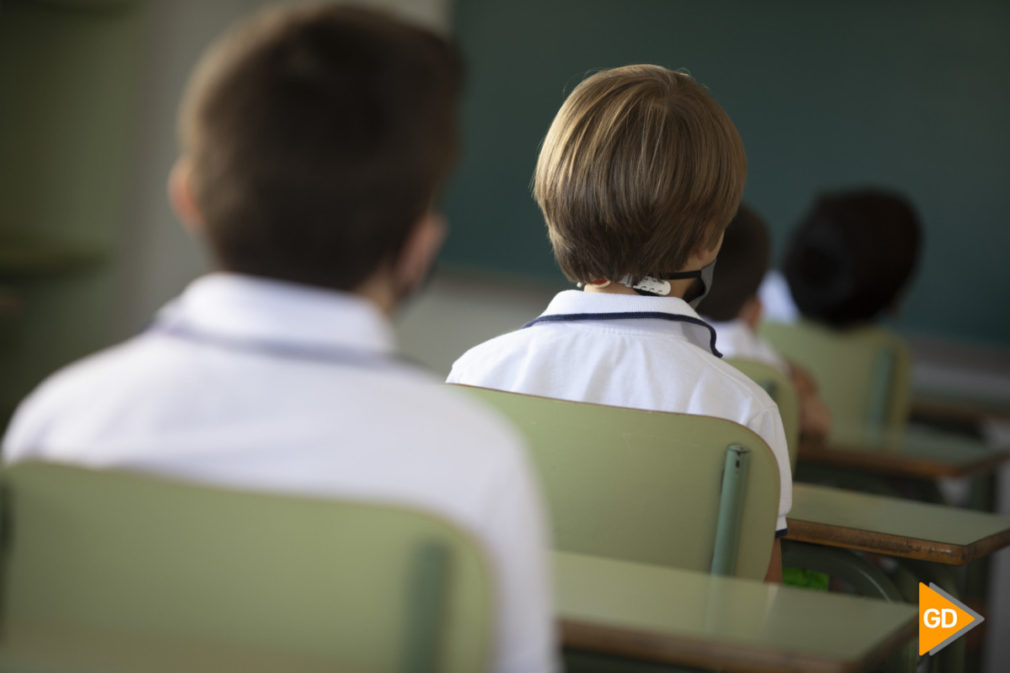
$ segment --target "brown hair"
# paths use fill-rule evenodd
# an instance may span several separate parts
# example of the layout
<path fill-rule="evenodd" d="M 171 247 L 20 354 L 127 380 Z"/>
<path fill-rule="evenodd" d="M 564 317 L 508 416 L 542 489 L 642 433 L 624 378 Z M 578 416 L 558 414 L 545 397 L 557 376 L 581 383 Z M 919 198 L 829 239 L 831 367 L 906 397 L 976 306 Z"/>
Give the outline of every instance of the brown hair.
<path fill-rule="evenodd" d="M 634 65 L 597 72 L 580 83 L 562 105 L 544 139 L 534 177 L 534 195 L 546 221 L 555 256 L 562 270 L 572 281 L 618 280 L 627 274 L 636 280 L 643 276 L 682 270 L 690 254 L 703 244 L 712 249 L 739 205 L 745 180 L 746 158 L 742 142 L 730 118 L 707 92 L 688 75 L 653 65 Z"/>
<path fill-rule="evenodd" d="M 738 213 L 727 226 L 714 271 L 712 288 L 698 307 L 699 313 L 715 321 L 723 322 L 737 319 L 748 301 L 756 296 L 769 265 L 770 255 L 770 236 L 766 223 L 757 213 L 742 203 Z"/>
<path fill-rule="evenodd" d="M 398 252 L 415 222 L 429 209 L 453 162 L 456 145 L 456 107 L 460 85 L 460 65 L 455 49 L 440 36 L 377 11 L 345 6 L 323 5 L 273 8 L 234 27 L 208 50 L 191 78 L 179 116 L 183 149 L 193 166 L 191 185 L 215 259 L 226 270 L 345 290 L 353 290 Z"/>

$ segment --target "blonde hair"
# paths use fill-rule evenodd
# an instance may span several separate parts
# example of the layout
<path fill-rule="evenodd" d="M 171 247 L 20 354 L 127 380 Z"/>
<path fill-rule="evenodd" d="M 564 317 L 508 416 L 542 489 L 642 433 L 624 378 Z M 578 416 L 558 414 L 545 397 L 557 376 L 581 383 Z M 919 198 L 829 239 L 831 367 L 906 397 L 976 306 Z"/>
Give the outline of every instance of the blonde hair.
<path fill-rule="evenodd" d="M 560 108 L 543 142 L 534 177 L 534 196 L 544 216 L 557 262 L 569 279 L 579 282 L 642 276 L 682 270 L 690 254 L 701 246 L 713 249 L 738 208 L 745 182 L 746 156 L 739 134 L 723 108 L 689 75 L 653 65 L 632 65 L 598 72 L 578 84 Z"/>

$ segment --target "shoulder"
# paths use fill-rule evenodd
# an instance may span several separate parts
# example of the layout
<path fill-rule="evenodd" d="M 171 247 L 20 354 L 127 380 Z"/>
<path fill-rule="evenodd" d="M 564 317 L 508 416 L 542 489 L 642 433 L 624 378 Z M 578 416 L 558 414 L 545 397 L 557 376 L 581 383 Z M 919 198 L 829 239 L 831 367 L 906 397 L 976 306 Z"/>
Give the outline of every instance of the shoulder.
<path fill-rule="evenodd" d="M 501 335 L 470 348 L 455 361 L 446 380 L 450 383 L 476 384 L 480 385 L 484 378 L 497 371 L 510 370 L 521 357 L 526 353 L 534 331 L 521 329 Z"/>
<path fill-rule="evenodd" d="M 55 424 L 87 410 L 90 404 L 109 392 L 111 387 L 122 381 L 124 377 L 143 378 L 142 360 L 143 362 L 144 337 L 138 337 L 78 360 L 64 367 L 43 380 L 19 405 L 11 421 L 3 440 L 3 459 L 10 461 L 24 456 L 25 452 L 44 446 L 48 434 Z"/>
<path fill-rule="evenodd" d="M 467 393 L 464 389 L 432 380 L 425 383 L 424 394 L 415 397 L 420 408 L 425 414 L 437 421 L 436 426 L 454 436 L 465 438 L 468 444 L 514 448 L 520 447 L 522 443 L 519 435 L 507 421 L 495 411 Z"/>
<path fill-rule="evenodd" d="M 725 399 L 726 404 L 736 406 L 738 414 L 741 419 L 773 411 L 777 412 L 777 406 L 765 390 L 754 381 L 730 364 L 723 360 L 712 356 L 708 365 L 708 376 L 710 384 L 717 384 L 730 394 Z"/>
<path fill-rule="evenodd" d="M 362 377 L 354 407 L 365 417 L 372 417 L 376 407 L 384 407 L 389 423 L 362 423 L 355 432 L 377 444 L 401 443 L 408 438 L 416 451 L 425 453 L 433 466 L 438 465 L 451 472 L 465 474 L 472 481 L 486 480 L 497 481 L 524 470 L 525 444 L 520 435 L 501 415 L 462 388 L 444 383 L 428 373 L 415 371 L 408 375 L 389 371 L 384 377 Z M 348 423 L 358 425 L 358 419 L 347 419 Z"/>

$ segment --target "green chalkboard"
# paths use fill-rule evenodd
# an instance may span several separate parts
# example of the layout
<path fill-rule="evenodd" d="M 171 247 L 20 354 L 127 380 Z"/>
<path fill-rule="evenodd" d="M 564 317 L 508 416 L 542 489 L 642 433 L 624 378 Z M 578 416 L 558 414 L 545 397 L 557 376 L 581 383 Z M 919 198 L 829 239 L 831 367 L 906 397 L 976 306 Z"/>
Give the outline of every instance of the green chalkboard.
<path fill-rule="evenodd" d="M 637 61 L 687 69 L 708 88 L 736 122 L 747 148 L 750 168 L 745 198 L 767 217 L 780 253 L 787 235 L 818 191 L 879 184 L 905 193 L 918 205 L 926 226 L 926 247 L 918 275 L 896 324 L 901 330 L 1010 345 L 1010 198 L 1010 2 L 971 0 L 955 3 L 930 0 L 829 2 L 726 0 L 457 0 L 454 26 L 468 62 L 468 89 L 464 105 L 465 152 L 445 202 L 453 229 L 442 260 L 453 264 L 558 279 L 543 224 L 528 190 L 539 143 L 561 101 L 587 72 Z"/>

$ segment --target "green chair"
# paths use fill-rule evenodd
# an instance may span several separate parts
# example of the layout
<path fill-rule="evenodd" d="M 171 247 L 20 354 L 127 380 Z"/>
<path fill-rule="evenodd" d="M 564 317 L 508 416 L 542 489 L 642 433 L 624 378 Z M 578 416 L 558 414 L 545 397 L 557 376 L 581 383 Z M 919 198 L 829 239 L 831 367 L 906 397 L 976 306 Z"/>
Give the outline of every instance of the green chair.
<path fill-rule="evenodd" d="M 780 492 L 778 467 L 772 452 L 757 435 L 745 427 L 723 419 L 573 402 L 485 389 L 460 386 L 505 415 L 525 436 L 551 512 L 555 547 L 560 550 L 760 579 L 766 576 L 774 535 Z"/>
<path fill-rule="evenodd" d="M 778 405 L 786 436 L 791 467 L 794 472 L 796 468 L 800 431 L 800 411 L 799 400 L 795 387 L 790 379 L 777 368 L 767 363 L 747 359 L 727 358 L 726 361 L 761 386 Z"/>
<path fill-rule="evenodd" d="M 0 670 L 90 671 L 247 670 L 453 671 L 459 673 L 486 670 L 491 650 L 493 593 L 488 567 L 479 546 L 454 526 L 430 515 L 394 506 L 244 492 L 181 483 L 150 476 L 39 463 L 26 463 L 3 469 L 2 624 L 0 635 Z"/>
<path fill-rule="evenodd" d="M 800 322 L 795 324 L 765 323 L 760 330 L 761 335 L 770 341 L 779 352 L 811 371 L 816 378 L 821 394 L 831 411 L 834 420 L 832 434 L 870 429 L 883 433 L 901 431 L 907 422 L 910 408 L 910 359 L 906 345 L 900 338 L 880 328 L 868 327 L 839 331 L 807 322 Z"/>
<path fill-rule="evenodd" d="M 940 433 L 918 429 L 909 432 L 907 426 L 910 408 L 910 358 L 907 347 L 898 336 L 873 326 L 842 331 L 803 321 L 793 324 L 765 323 L 759 331 L 781 352 L 811 371 L 816 378 L 821 395 L 832 413 L 832 428 L 828 441 L 830 445 L 869 447 L 885 452 L 895 445 L 917 447 L 928 453 L 930 444 L 949 440 Z M 833 466 L 801 464 L 795 473 L 798 481 L 809 481 L 884 495 L 897 495 L 892 481 L 880 476 Z M 932 481 L 904 480 L 905 488 L 915 492 L 919 499 L 942 503 L 942 495 Z"/>

